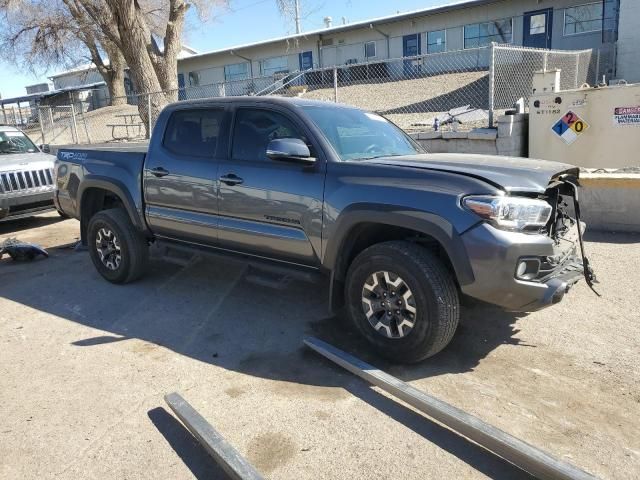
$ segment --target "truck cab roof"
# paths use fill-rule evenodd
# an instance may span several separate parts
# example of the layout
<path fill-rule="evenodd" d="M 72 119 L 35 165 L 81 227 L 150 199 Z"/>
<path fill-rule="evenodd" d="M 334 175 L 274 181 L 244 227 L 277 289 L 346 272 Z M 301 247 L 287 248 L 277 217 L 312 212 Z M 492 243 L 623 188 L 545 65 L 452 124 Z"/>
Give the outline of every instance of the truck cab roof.
<path fill-rule="evenodd" d="M 228 97 L 222 97 L 188 100 L 171 103 L 165 108 L 170 109 L 199 107 L 208 105 L 231 104 L 236 103 L 262 105 L 268 104 L 272 105 L 295 106 L 319 106 L 330 107 L 340 109 L 354 109 L 355 107 L 334 102 L 292 97 L 262 96 L 232 96 Z"/>

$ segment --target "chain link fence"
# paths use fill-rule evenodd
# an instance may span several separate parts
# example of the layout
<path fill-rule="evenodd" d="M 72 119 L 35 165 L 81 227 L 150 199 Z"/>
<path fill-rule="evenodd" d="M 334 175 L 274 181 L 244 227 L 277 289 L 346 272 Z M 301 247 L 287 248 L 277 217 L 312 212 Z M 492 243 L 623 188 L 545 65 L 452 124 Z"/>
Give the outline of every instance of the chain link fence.
<path fill-rule="evenodd" d="M 527 107 L 533 90 L 533 81 L 535 72 L 560 70 L 560 90 L 567 90 L 576 89 L 585 84 L 593 85 L 597 82 L 599 65 L 598 61 L 599 52 L 594 50 L 568 51 L 536 49 L 503 45 L 494 45 L 492 49 L 492 56 L 490 74 L 489 108 L 493 115 L 511 108 L 521 97 Z"/>
<path fill-rule="evenodd" d="M 570 51 L 542 50 L 495 44 L 486 47 L 343 65 L 205 85 L 180 88 L 172 91 L 136 94 L 110 99 L 107 107 L 98 92 L 83 92 L 72 97 L 71 105 L 41 106 L 29 115 L 34 121 L 25 128 L 30 135 L 52 144 L 97 143 L 120 141 L 142 141 L 147 138 L 163 106 L 169 102 L 242 95 L 266 95 L 293 96 L 344 103 L 382 114 L 407 131 L 431 131 L 436 123 L 463 130 L 492 126 L 492 118 L 510 108 L 522 97 L 527 105 L 532 89 L 534 75 L 537 71 L 560 69 L 562 89 L 578 88 L 585 83 L 594 84 L 607 67 L 609 59 L 596 50 Z"/>

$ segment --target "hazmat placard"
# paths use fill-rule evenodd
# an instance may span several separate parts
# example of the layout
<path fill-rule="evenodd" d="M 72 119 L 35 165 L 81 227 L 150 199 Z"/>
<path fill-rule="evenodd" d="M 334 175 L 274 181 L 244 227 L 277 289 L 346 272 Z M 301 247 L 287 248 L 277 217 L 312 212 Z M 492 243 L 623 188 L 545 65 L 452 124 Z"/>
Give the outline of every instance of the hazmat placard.
<path fill-rule="evenodd" d="M 556 122 L 552 127 L 552 131 L 557 135 L 568 145 L 570 145 L 576 141 L 589 127 L 588 123 L 573 111 L 568 111 L 565 115 Z"/>
<path fill-rule="evenodd" d="M 634 107 L 618 107 L 614 109 L 614 114 L 613 119 L 614 125 L 619 126 L 640 126 L 640 106 L 636 106 Z"/>

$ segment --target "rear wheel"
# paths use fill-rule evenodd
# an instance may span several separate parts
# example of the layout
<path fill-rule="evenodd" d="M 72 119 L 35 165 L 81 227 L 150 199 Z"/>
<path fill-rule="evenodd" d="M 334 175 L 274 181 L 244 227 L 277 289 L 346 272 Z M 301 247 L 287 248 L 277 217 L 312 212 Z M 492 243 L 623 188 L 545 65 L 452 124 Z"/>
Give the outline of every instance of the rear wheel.
<path fill-rule="evenodd" d="M 393 241 L 378 244 L 368 248 L 359 254 L 351 264 L 347 276 L 345 293 L 349 317 L 359 331 L 379 353 L 393 360 L 408 363 L 418 362 L 439 352 L 451 341 L 459 321 L 459 302 L 457 289 L 451 274 L 437 256 L 421 246 L 406 241 Z"/>
<path fill-rule="evenodd" d="M 114 283 L 128 283 L 140 277 L 144 272 L 148 259 L 148 244 L 142 233 L 137 230 L 124 210 L 117 208 L 99 212 L 91 218 L 88 228 L 88 245 L 91 258 L 98 272 L 107 280 Z"/>

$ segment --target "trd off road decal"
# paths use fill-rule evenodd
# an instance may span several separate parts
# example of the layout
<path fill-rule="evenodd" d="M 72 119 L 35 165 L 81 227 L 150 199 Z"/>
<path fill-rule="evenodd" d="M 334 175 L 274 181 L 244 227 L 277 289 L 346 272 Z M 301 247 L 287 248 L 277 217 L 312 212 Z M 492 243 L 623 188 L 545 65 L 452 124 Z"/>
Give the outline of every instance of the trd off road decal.
<path fill-rule="evenodd" d="M 557 135 L 568 145 L 570 145 L 576 141 L 582 133 L 583 133 L 589 128 L 589 124 L 578 115 L 572 111 L 569 111 L 552 126 L 552 131 Z"/>

